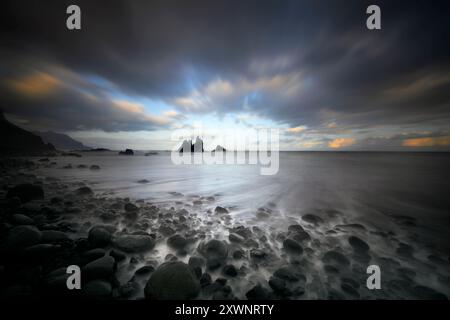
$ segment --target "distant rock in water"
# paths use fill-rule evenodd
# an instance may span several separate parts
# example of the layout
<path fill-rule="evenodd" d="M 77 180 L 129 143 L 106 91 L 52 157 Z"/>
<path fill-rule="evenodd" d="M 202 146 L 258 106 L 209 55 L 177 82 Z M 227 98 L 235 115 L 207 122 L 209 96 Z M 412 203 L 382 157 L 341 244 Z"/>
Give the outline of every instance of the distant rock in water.
<path fill-rule="evenodd" d="M 180 153 L 187 152 L 204 152 L 203 141 L 200 137 L 197 137 L 195 143 L 192 142 L 192 140 L 184 140 L 179 150 Z"/>
<path fill-rule="evenodd" d="M 127 149 L 125 151 L 121 151 L 120 150 L 119 155 L 134 155 L 134 151 L 131 149 Z"/>
<path fill-rule="evenodd" d="M 157 155 L 159 153 L 157 152 L 149 152 L 145 153 L 145 156 Z"/>
<path fill-rule="evenodd" d="M 217 145 L 215 149 L 216 150 L 212 150 L 213 154 L 215 152 L 226 152 L 226 149 L 223 147 L 219 145 Z"/>
<path fill-rule="evenodd" d="M 35 155 L 52 153 L 56 151 L 54 146 L 50 144 L 45 144 L 40 137 L 17 126 L 8 121 L 4 116 L 2 111 L 0 109 L 0 135 L 3 139 L 0 139 L 0 154 L 13 155 Z"/>
<path fill-rule="evenodd" d="M 45 132 L 32 132 L 41 137 L 44 143 L 50 143 L 56 148 L 60 150 L 85 150 L 90 148 L 84 145 L 80 142 L 72 138 L 68 135 L 49 131 Z"/>

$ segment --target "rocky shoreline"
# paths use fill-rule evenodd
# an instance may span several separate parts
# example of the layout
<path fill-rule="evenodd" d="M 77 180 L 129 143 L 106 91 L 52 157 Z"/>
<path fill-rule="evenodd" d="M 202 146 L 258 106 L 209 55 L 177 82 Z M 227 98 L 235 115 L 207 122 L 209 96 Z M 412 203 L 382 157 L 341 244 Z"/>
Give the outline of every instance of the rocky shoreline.
<path fill-rule="evenodd" d="M 331 209 L 305 214 L 292 221 L 282 230 L 245 225 L 236 222 L 230 214 L 232 208 L 215 205 L 217 195 L 197 196 L 189 200 L 174 191 L 174 203 L 162 205 L 143 200 L 116 197 L 103 193 L 97 193 L 83 183 L 65 183 L 54 177 L 45 177 L 35 174 L 40 166 L 46 165 L 47 161 L 33 161 L 21 159 L 4 159 L 0 166 L 2 172 L 0 196 L 0 298 L 73 297 L 91 299 L 326 299 L 447 299 L 448 292 L 439 291 L 450 283 L 448 252 L 444 253 L 431 245 L 424 261 L 415 247 L 398 239 L 396 232 L 380 230 L 351 221 L 346 221 L 341 212 Z M 372 263 L 380 265 L 383 271 L 383 290 L 370 290 L 366 288 L 366 267 Z M 82 290 L 68 290 L 66 284 L 68 265 L 77 265 L 81 268 Z M 406 216 L 396 216 L 391 219 L 398 228 L 416 228 L 417 220 Z M 255 211 L 256 219 L 270 219 L 277 209 L 274 203 Z M 437 289 L 424 284 L 419 273 L 427 274 L 431 271 L 439 284 Z M 372 245 L 383 241 L 393 248 L 394 254 L 379 252 Z M 415 269 L 418 264 L 422 267 L 420 272 Z"/>

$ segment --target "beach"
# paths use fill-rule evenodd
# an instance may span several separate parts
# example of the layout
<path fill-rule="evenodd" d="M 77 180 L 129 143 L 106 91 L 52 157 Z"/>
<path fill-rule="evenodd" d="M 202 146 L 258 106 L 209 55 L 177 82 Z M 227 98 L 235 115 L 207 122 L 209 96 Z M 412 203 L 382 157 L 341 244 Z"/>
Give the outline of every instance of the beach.
<path fill-rule="evenodd" d="M 437 299 L 450 296 L 450 261 L 449 252 L 450 223 L 448 192 L 450 188 L 449 155 L 445 153 L 385 153 L 281 152 L 279 174 L 271 176 L 261 176 L 256 165 L 192 165 L 176 166 L 170 162 L 170 152 L 160 152 L 150 155 L 119 156 L 111 152 L 84 152 L 81 157 L 68 156 L 3 159 L 1 169 L 1 243 L 0 278 L 3 298 L 19 297 L 78 297 L 82 299 Z M 81 267 L 82 281 L 81 290 L 68 290 L 66 269 L 70 264 Z M 366 285 L 369 265 L 378 265 L 381 271 L 381 290 L 369 290 Z"/>

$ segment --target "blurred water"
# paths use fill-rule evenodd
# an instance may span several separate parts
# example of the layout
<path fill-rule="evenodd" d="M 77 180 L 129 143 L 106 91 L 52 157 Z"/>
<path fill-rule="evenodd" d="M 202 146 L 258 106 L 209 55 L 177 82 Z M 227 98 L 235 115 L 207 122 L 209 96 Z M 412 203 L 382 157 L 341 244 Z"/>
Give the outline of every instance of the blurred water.
<path fill-rule="evenodd" d="M 321 208 L 329 208 L 341 210 L 348 215 L 355 215 L 367 220 L 377 219 L 378 214 L 397 214 L 426 217 L 434 225 L 448 226 L 450 218 L 450 155 L 443 153 L 357 153 L 307 152 L 281 152 L 279 160 L 280 164 L 279 173 L 271 176 L 262 176 L 258 165 L 173 165 L 168 152 L 161 152 L 156 155 L 119 156 L 115 153 L 84 153 L 82 158 L 59 157 L 57 166 L 45 169 L 44 175 L 52 175 L 67 181 L 84 181 L 97 192 L 112 191 L 117 196 L 151 200 L 155 202 L 174 201 L 173 192 L 181 193 L 187 197 L 198 196 L 217 196 L 217 205 L 235 207 L 235 215 L 245 217 L 260 207 L 276 206 L 282 214 L 297 215 Z M 101 170 L 77 169 L 80 164 L 90 165 L 96 164 L 101 166 Z M 73 169 L 61 169 L 69 163 L 73 165 Z M 144 178 L 150 183 L 137 183 Z"/>
<path fill-rule="evenodd" d="M 210 237 L 227 238 L 227 226 L 239 224 L 258 227 L 269 235 L 269 245 L 275 249 L 281 246 L 274 239 L 278 232 L 285 231 L 290 224 L 301 223 L 315 240 L 311 242 L 309 277 L 319 276 L 321 285 L 327 285 L 327 275 L 322 274 L 322 256 L 328 250 L 343 250 L 350 254 L 347 239 L 349 235 L 355 234 L 367 241 L 371 248 L 371 262 L 382 266 L 384 278 L 390 289 L 379 296 L 372 292 L 373 297 L 408 297 L 412 293 L 404 288 L 398 291 L 397 275 L 403 271 L 393 262 L 400 261 L 401 265 L 413 269 L 416 274 L 415 281 L 449 294 L 450 271 L 448 267 L 450 247 L 450 154 L 440 153 L 384 153 L 280 152 L 279 171 L 276 175 L 268 176 L 261 175 L 258 165 L 173 165 L 168 152 L 161 152 L 156 155 L 119 156 L 114 153 L 84 153 L 82 158 L 60 157 L 53 159 L 58 163 L 41 169 L 42 176 L 53 176 L 68 182 L 82 182 L 89 186 L 100 196 L 142 199 L 168 206 L 183 207 L 204 217 L 205 221 L 212 218 L 211 212 L 218 205 L 229 208 L 231 220 L 228 224 L 217 224 L 211 232 Z M 308 213 L 316 214 L 326 220 L 322 225 L 305 224 L 300 217 Z M 399 256 L 399 250 L 405 244 L 410 246 L 414 256 Z M 309 298 L 324 297 L 319 289 L 310 290 Z M 268 208 L 271 213 L 267 218 L 258 214 L 260 208 Z M 363 229 L 351 229 L 351 224 L 362 224 Z M 89 165 L 99 165 L 101 170 L 90 170 Z M 259 269 L 254 275 L 262 276 L 265 269 Z M 413 280 L 408 279 L 407 288 L 414 286 Z M 161 254 L 167 251 L 165 247 L 157 247 Z M 365 269 L 358 272 L 364 280 Z M 81 164 L 87 165 L 86 169 L 76 168 Z M 62 169 L 70 163 L 73 169 Z M 138 183 L 145 178 L 149 183 Z"/>

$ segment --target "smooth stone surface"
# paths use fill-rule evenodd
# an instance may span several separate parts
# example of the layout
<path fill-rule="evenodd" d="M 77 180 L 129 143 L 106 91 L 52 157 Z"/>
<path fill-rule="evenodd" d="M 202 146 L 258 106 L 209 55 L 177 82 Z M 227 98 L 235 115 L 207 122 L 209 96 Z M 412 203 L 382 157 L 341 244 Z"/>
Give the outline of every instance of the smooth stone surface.
<path fill-rule="evenodd" d="M 305 275 L 300 272 L 296 267 L 292 266 L 286 266 L 280 268 L 274 272 L 273 276 L 289 282 L 294 282 L 301 281 L 305 282 L 307 280 L 306 279 Z"/>
<path fill-rule="evenodd" d="M 60 231 L 52 230 L 45 230 L 40 233 L 42 233 L 42 237 L 41 242 L 44 243 L 51 243 L 65 241 L 70 239 L 68 235 L 65 233 Z"/>
<path fill-rule="evenodd" d="M 93 190 L 88 187 L 81 187 L 77 189 L 76 188 L 75 193 L 80 196 L 84 196 L 93 195 Z"/>
<path fill-rule="evenodd" d="M 111 297 L 112 291 L 112 287 L 110 283 L 106 281 L 102 280 L 93 280 L 84 285 L 82 288 L 83 293 L 88 297 L 92 298 L 103 299 Z"/>
<path fill-rule="evenodd" d="M 369 246 L 366 242 L 359 238 L 355 236 L 350 236 L 348 240 L 349 243 L 355 251 L 364 252 L 365 252 L 369 251 L 370 247 Z"/>
<path fill-rule="evenodd" d="M 147 299 L 170 300 L 184 300 L 196 298 L 200 291 L 200 283 L 192 269 L 186 264 L 182 262 L 169 262 L 161 265 L 151 276 L 145 287 L 145 296 Z"/>
<path fill-rule="evenodd" d="M 111 238 L 111 233 L 105 228 L 101 226 L 96 226 L 92 228 L 91 228 L 88 235 L 88 239 L 91 245 L 95 247 L 104 247 L 110 244 Z"/>
<path fill-rule="evenodd" d="M 28 226 L 17 226 L 10 230 L 6 243 L 10 247 L 16 248 L 21 247 L 26 247 L 31 246 L 40 242 L 42 235 L 40 231 L 36 227 L 26 225 Z"/>
<path fill-rule="evenodd" d="M 82 269 L 82 275 L 87 279 L 96 279 L 100 278 L 107 279 L 111 277 L 114 273 L 115 261 L 113 257 L 109 256 L 104 256 L 85 265 Z"/>
<path fill-rule="evenodd" d="M 152 249 L 154 246 L 154 241 L 152 237 L 148 235 L 120 235 L 115 238 L 113 242 L 116 247 L 121 250 L 129 253 L 140 252 Z"/>
<path fill-rule="evenodd" d="M 287 251 L 293 253 L 299 254 L 303 253 L 303 249 L 301 245 L 296 241 L 288 238 L 283 241 L 283 248 Z"/>
<path fill-rule="evenodd" d="M 19 225 L 32 225 L 34 224 L 34 220 L 31 218 L 23 214 L 14 214 L 11 218 L 11 220 L 14 224 Z"/>
<path fill-rule="evenodd" d="M 176 249 L 182 249 L 186 247 L 188 243 L 188 242 L 185 238 L 178 234 L 175 234 L 167 239 L 167 242 L 168 246 L 169 246 Z"/>
<path fill-rule="evenodd" d="M 248 300 L 262 300 L 269 299 L 269 295 L 270 297 L 268 290 L 263 287 L 259 284 L 255 286 L 246 293 L 246 296 Z"/>
<path fill-rule="evenodd" d="M 199 245 L 197 249 L 199 253 L 209 260 L 212 259 L 218 259 L 223 260 L 227 258 L 228 254 L 228 246 L 224 242 L 214 239 L 207 242 L 203 242 Z"/>

